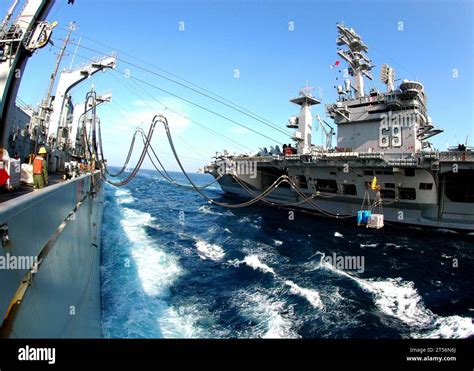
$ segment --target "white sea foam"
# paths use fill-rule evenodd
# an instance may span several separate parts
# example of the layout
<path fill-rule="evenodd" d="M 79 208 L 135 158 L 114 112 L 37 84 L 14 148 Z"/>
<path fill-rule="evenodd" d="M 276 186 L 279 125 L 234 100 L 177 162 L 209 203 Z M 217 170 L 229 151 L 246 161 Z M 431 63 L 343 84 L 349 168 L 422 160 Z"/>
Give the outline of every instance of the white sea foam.
<path fill-rule="evenodd" d="M 278 313 L 274 313 L 270 312 L 269 315 L 270 317 L 268 323 L 268 329 L 266 333 L 262 337 L 267 339 L 282 338 L 288 339 L 289 338 L 301 338 L 292 328 L 292 322 L 289 320 L 283 317 Z"/>
<path fill-rule="evenodd" d="M 112 219 L 117 218 L 125 237 L 117 248 L 125 250 L 132 261 L 133 277 L 124 269 L 123 275 L 116 280 L 115 273 L 106 275 L 104 286 L 113 287 L 117 296 L 113 299 L 114 316 L 104 319 L 104 333 L 108 336 L 131 337 L 169 337 L 173 338 L 200 337 L 206 337 L 198 322 L 201 317 L 203 308 L 195 305 L 182 307 L 168 307 L 167 302 L 169 288 L 181 273 L 181 269 L 175 257 L 166 252 L 153 238 L 147 235 L 145 227 L 159 228 L 150 214 L 129 208 L 122 202 L 117 202 L 117 208 L 118 212 L 114 212 Z M 116 194 L 118 198 L 126 199 L 130 194 L 128 190 L 119 189 Z"/>
<path fill-rule="evenodd" d="M 198 252 L 199 257 L 204 260 L 208 259 L 216 261 L 221 260 L 225 255 L 225 253 L 223 249 L 219 246 L 214 244 L 210 244 L 205 241 L 201 240 L 198 240 L 195 244 L 196 247 Z"/>
<path fill-rule="evenodd" d="M 181 269 L 174 258 L 158 248 L 153 247 L 153 243 L 147 235 L 143 228 L 144 224 L 151 224 L 152 218 L 150 214 L 127 208 L 123 208 L 123 219 L 121 223 L 126 234 L 132 245 L 130 250 L 137 267 L 138 275 L 143 289 L 146 294 L 151 296 L 163 294 L 169 286 L 181 273 Z"/>
<path fill-rule="evenodd" d="M 315 308 L 319 309 L 323 309 L 324 305 L 318 292 L 315 290 L 310 289 L 301 287 L 292 281 L 287 279 L 284 283 L 290 287 L 290 292 L 294 294 L 299 295 L 303 297 Z"/>
<path fill-rule="evenodd" d="M 376 247 L 379 245 L 376 243 L 374 244 L 360 244 L 360 247 Z"/>
<path fill-rule="evenodd" d="M 395 247 L 397 249 L 401 248 L 403 246 L 392 243 L 387 243 L 386 242 L 385 247 Z"/>
<path fill-rule="evenodd" d="M 273 240 L 276 247 L 277 246 L 281 246 L 283 243 L 283 241 L 277 240 Z"/>
<path fill-rule="evenodd" d="M 201 213 L 213 215 L 221 215 L 219 216 L 229 215 L 230 211 L 220 212 L 214 210 L 208 205 L 200 205 L 198 209 Z"/>
<path fill-rule="evenodd" d="M 467 338 L 474 335 L 474 326 L 471 318 L 466 317 L 454 316 L 447 317 L 438 317 L 433 325 L 434 329 L 426 333 L 420 334 L 421 333 L 413 334 L 414 337 L 433 338 Z"/>
<path fill-rule="evenodd" d="M 387 315 L 397 318 L 413 328 L 412 337 L 421 337 L 434 338 L 438 337 L 463 338 L 474 335 L 474 326 L 470 318 L 455 316 L 442 317 L 435 314 L 424 305 L 422 297 L 419 294 L 411 281 L 404 281 L 400 278 L 383 280 L 363 279 L 356 277 L 335 268 L 326 262 L 321 258 L 320 266 L 336 273 L 347 277 L 357 282 L 360 287 L 373 295 L 375 304 L 379 310 Z"/>
<path fill-rule="evenodd" d="M 115 196 L 117 197 L 121 197 L 130 195 L 130 191 L 126 189 L 122 188 L 116 188 L 115 192 Z"/>
<path fill-rule="evenodd" d="M 269 293 L 256 291 L 255 292 L 244 291 L 239 293 L 236 303 L 243 315 L 257 322 L 256 326 L 252 328 L 252 332 L 249 337 L 274 338 L 298 338 L 300 337 L 295 329 L 295 317 L 292 308 L 287 306 L 285 302 L 274 298 Z"/>
<path fill-rule="evenodd" d="M 211 208 L 207 205 L 202 205 L 200 206 L 199 206 L 198 210 L 203 213 L 208 214 L 219 214 L 211 210 Z"/>
<path fill-rule="evenodd" d="M 124 219 L 121 222 L 124 230 L 128 238 L 132 244 L 131 249 L 131 254 L 136 265 L 139 279 L 144 293 L 149 296 L 160 298 L 163 306 L 157 310 L 158 315 L 156 319 L 160 335 L 166 338 L 186 338 L 205 337 L 206 335 L 196 324 L 199 319 L 200 309 L 194 306 L 188 307 L 168 307 L 165 302 L 168 288 L 177 278 L 183 271 L 173 256 L 166 253 L 158 247 L 154 245 L 154 241 L 149 238 L 143 228 L 144 225 L 150 225 L 153 219 L 150 214 L 127 208 L 122 209 Z M 143 320 L 143 316 L 139 316 L 141 324 Z M 154 316 L 151 312 L 147 316 Z M 129 326 L 135 328 L 134 323 Z M 134 319 L 133 315 L 130 319 Z"/>
<path fill-rule="evenodd" d="M 135 201 L 134 197 L 132 196 L 130 191 L 126 189 L 117 188 L 115 192 L 116 199 L 118 204 L 126 204 L 131 203 Z"/>
<path fill-rule="evenodd" d="M 273 269 L 264 263 L 260 261 L 259 257 L 256 255 L 249 255 L 244 258 L 243 262 L 250 267 L 256 270 L 259 270 L 265 273 L 271 273 L 272 275 L 276 275 Z"/>
<path fill-rule="evenodd" d="M 293 294 L 298 295 L 304 298 L 314 307 L 318 309 L 323 309 L 324 305 L 320 297 L 319 293 L 315 290 L 310 289 L 301 287 L 292 281 L 290 280 L 283 280 L 284 284 L 290 287 L 290 292 Z M 261 261 L 257 255 L 250 255 L 245 257 L 243 261 L 228 261 L 232 264 L 237 267 L 239 264 L 244 263 L 253 269 L 272 274 L 275 278 L 280 279 L 273 269 L 269 266 Z"/>
<path fill-rule="evenodd" d="M 343 238 L 343 235 L 340 233 L 339 232 L 335 232 L 334 235 L 334 237 Z"/>
<path fill-rule="evenodd" d="M 340 291 L 339 287 L 336 286 L 333 293 L 325 292 L 325 297 L 327 297 L 331 303 L 332 304 L 337 304 L 341 302 L 344 298 L 343 297 L 340 293 Z"/>
<path fill-rule="evenodd" d="M 246 216 L 237 221 L 239 222 L 237 223 L 244 224 L 258 230 L 259 229 L 262 227 L 257 223 L 259 223 L 261 222 L 261 218 L 258 218 L 254 220 L 252 220 L 248 217 Z"/>
<path fill-rule="evenodd" d="M 154 230 L 160 231 L 161 229 L 161 225 L 156 223 L 144 223 L 144 226 L 146 226 L 152 229 L 156 229 Z"/>
<path fill-rule="evenodd" d="M 200 317 L 198 308 L 192 307 L 181 307 L 177 308 L 171 307 L 167 307 L 164 313 L 156 320 L 164 338 L 196 338 L 201 337 L 204 335 L 196 324 Z"/>
<path fill-rule="evenodd" d="M 417 291 L 414 287 L 414 283 L 409 281 L 403 281 L 400 279 L 389 279 L 382 281 L 378 281 L 357 279 L 360 286 L 367 291 L 371 292 L 374 296 L 376 306 L 384 313 L 399 319 L 411 326 L 429 326 L 433 319 L 433 313 L 424 307 L 422 300 Z"/>

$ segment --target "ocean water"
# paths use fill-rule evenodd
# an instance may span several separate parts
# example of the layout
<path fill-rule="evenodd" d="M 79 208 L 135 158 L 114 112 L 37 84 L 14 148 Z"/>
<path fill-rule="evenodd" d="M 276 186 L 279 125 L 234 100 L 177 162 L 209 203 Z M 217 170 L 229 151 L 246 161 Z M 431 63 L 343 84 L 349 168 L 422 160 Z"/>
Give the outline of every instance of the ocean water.
<path fill-rule="evenodd" d="M 355 221 L 342 221 L 296 212 L 294 220 L 289 220 L 287 211 L 259 205 L 233 210 L 209 204 L 192 189 L 174 187 L 153 171 L 141 171 L 135 180 L 126 187 L 118 188 L 107 185 L 102 237 L 102 303 L 104 336 L 112 338 L 459 338 L 474 337 L 474 287 L 472 280 L 474 269 L 474 237 L 447 231 L 424 231 L 416 228 L 391 227 L 376 231 L 355 226 Z M 364 257 L 364 270 L 342 269 L 324 258 L 333 256 Z M 230 203 L 239 201 L 225 196 L 215 183 L 206 192 L 212 197 Z M 203 185 L 213 179 L 207 175 L 195 175 L 196 183 Z M 183 183 L 185 177 L 173 175 Z"/>

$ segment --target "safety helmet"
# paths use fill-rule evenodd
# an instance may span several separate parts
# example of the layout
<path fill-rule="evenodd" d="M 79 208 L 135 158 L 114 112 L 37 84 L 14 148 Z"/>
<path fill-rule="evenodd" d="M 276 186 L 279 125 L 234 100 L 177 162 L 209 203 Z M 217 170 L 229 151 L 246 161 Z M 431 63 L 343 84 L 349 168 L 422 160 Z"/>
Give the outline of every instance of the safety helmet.
<path fill-rule="evenodd" d="M 38 153 L 41 154 L 46 154 L 47 152 L 45 148 L 46 147 L 42 147 L 40 148 Z"/>

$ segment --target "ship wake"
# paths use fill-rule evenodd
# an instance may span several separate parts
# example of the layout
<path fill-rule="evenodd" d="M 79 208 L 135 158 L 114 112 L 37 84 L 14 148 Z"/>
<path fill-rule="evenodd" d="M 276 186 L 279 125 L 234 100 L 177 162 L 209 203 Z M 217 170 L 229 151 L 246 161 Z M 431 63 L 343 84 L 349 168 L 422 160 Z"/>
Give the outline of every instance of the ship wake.
<path fill-rule="evenodd" d="M 114 254 L 114 260 L 122 257 L 120 264 L 115 263 L 113 267 L 104 266 L 105 278 L 103 284 L 103 290 L 112 292 L 114 310 L 109 309 L 115 315 L 107 317 L 103 324 L 105 336 L 114 336 L 114 332 L 120 332 L 123 337 L 149 337 L 186 338 L 206 336 L 196 324 L 199 319 L 199 311 L 194 307 L 168 305 L 169 289 L 183 273 L 183 269 L 179 264 L 177 258 L 158 245 L 146 232 L 146 227 L 153 224 L 154 218 L 148 213 L 131 208 L 129 204 L 133 199 L 129 190 L 119 189 L 115 193 L 115 198 L 109 207 L 115 208 L 114 213 L 116 219 L 113 223 L 109 223 L 109 230 L 106 234 L 105 249 L 110 250 L 106 253 Z M 122 329 L 115 328 L 115 322 L 122 322 Z M 108 240 L 115 239 L 107 249 Z"/>

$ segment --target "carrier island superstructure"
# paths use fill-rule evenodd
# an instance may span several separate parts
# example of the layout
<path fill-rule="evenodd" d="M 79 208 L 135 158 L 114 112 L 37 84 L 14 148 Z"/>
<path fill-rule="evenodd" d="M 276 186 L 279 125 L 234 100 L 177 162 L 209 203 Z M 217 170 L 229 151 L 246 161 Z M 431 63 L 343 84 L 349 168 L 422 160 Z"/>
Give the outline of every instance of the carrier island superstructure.
<path fill-rule="evenodd" d="M 326 112 L 337 127 L 337 145 L 332 149 L 333 127 L 317 115 L 314 121 L 311 107 L 322 102 L 314 96 L 311 89 L 304 88 L 296 98 L 289 101 L 300 107 L 300 115 L 289 118 L 287 127 L 295 129 L 292 139 L 295 143 L 296 150 L 282 153 L 279 148 L 268 151 L 264 149 L 256 155 L 230 155 L 227 151 L 217 155 L 215 161 L 206 167 L 205 171 L 217 178 L 222 189 L 227 193 L 252 199 L 263 193 L 282 175 L 287 175 L 294 185 L 283 183 L 262 200 L 276 206 L 288 206 L 300 208 L 335 217 L 354 218 L 368 200 L 378 199 L 377 207 L 386 222 L 400 223 L 425 227 L 444 228 L 466 231 L 474 231 L 474 156 L 472 149 L 463 144 L 445 151 L 435 150 L 428 139 L 443 132 L 434 126 L 427 109 L 427 99 L 423 85 L 418 81 L 403 80 L 396 88 L 394 68 L 383 64 L 379 76 L 386 87 L 383 93 L 374 86 L 369 92 L 364 83 L 373 79 L 372 71 L 374 66 L 367 55 L 368 48 L 356 32 L 342 24 L 337 24 L 338 56 L 347 63 L 347 75 L 343 85 L 337 86 L 338 99 L 335 103 L 326 105 Z M 313 124 L 317 124 L 327 134 L 326 146 L 312 145 Z M 245 171 L 238 171 L 240 164 L 256 163 L 257 168 L 256 175 Z M 375 177 L 376 187 L 372 187 Z"/>
<path fill-rule="evenodd" d="M 9 175 L 9 182 L 2 188 L 0 208 L 0 312 L 2 319 L 0 333 L 2 337 L 38 338 L 45 337 L 101 337 L 100 268 L 101 242 L 101 225 L 103 206 L 103 180 L 99 171 L 89 166 L 88 171 L 68 171 L 68 164 L 82 162 L 88 167 L 83 134 L 88 128 L 77 130 L 80 125 L 94 125 L 97 118 L 89 115 L 100 102 L 95 94 L 89 94 L 87 102 L 75 106 L 69 93 L 72 88 L 95 73 L 115 66 L 115 57 L 106 57 L 72 70 L 58 71 L 65 46 L 60 50 L 47 95 L 36 112 L 31 112 L 31 120 L 25 111 L 15 105 L 18 88 L 28 59 L 39 49 L 47 44 L 56 24 L 44 21 L 53 4 L 54 0 L 24 0 L 22 6 L 15 0 L 9 10 L 0 27 L 0 137 L 2 171 Z M 31 185 L 19 185 L 20 179 L 28 169 L 28 157 L 43 146 L 47 148 L 51 185 L 33 192 Z"/>

